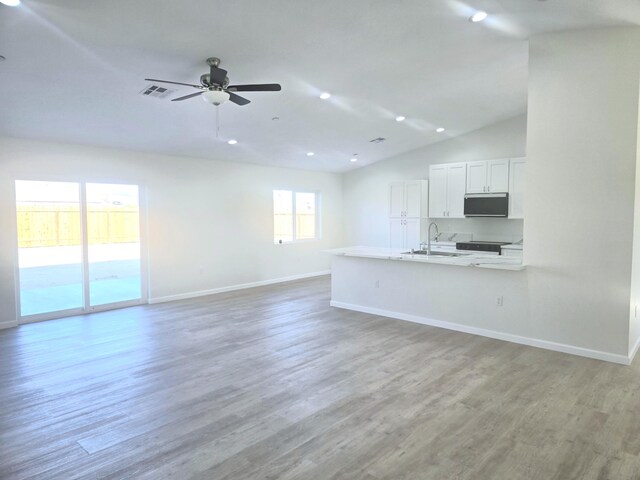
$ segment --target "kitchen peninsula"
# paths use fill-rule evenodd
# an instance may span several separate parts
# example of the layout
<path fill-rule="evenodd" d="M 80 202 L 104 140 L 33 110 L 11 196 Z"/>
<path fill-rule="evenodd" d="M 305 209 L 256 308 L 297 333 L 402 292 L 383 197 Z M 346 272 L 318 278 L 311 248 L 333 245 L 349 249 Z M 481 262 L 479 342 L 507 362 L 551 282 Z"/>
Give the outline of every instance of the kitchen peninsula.
<path fill-rule="evenodd" d="M 527 314 L 528 306 L 526 269 L 520 258 L 480 252 L 456 252 L 457 256 L 437 255 L 441 253 L 456 253 L 454 243 L 441 243 L 432 247 L 433 255 L 412 254 L 404 250 L 368 247 L 354 247 L 329 250 L 332 255 L 332 279 L 331 306 L 394 318 L 526 344 L 534 344 L 528 336 Z"/>

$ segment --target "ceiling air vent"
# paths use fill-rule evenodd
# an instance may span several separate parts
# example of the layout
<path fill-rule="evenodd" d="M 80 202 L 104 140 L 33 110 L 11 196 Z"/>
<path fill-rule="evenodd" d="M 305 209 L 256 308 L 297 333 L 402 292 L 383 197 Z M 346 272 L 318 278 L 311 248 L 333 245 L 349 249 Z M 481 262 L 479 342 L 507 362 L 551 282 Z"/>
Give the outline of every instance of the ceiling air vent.
<path fill-rule="evenodd" d="M 159 98 L 165 98 L 174 93 L 175 90 L 151 84 L 141 91 L 140 92 L 142 95 Z"/>
<path fill-rule="evenodd" d="M 387 140 L 386 139 L 382 137 L 378 137 L 371 140 L 370 139 L 370 143 L 374 143 L 378 144 L 383 142 Z"/>

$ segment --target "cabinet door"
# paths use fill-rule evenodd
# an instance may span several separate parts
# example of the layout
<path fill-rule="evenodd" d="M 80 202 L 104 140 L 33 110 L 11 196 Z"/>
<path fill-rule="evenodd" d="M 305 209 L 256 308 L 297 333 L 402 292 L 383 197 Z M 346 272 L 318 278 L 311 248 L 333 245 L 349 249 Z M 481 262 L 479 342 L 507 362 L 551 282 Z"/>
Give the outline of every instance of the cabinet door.
<path fill-rule="evenodd" d="M 487 162 L 487 192 L 496 193 L 503 193 L 508 192 L 509 184 L 509 160 L 505 159 L 493 160 Z"/>
<path fill-rule="evenodd" d="M 397 249 L 404 248 L 404 224 L 405 220 L 402 218 L 392 218 L 389 220 L 390 228 L 390 238 L 389 247 Z"/>
<path fill-rule="evenodd" d="M 458 218 L 464 218 L 464 199 L 466 187 L 466 164 L 453 164 L 448 167 L 447 178 L 447 217 Z"/>
<path fill-rule="evenodd" d="M 509 207 L 508 218 L 524 218 L 524 192 L 526 168 L 526 159 L 513 159 L 510 163 L 509 199 Z"/>
<path fill-rule="evenodd" d="M 404 182 L 395 182 L 390 184 L 389 191 L 389 217 L 398 217 L 402 216 L 405 210 L 404 189 Z"/>
<path fill-rule="evenodd" d="M 421 228 L 421 220 L 418 218 L 410 218 L 405 220 L 405 241 L 404 246 L 407 250 L 412 249 L 418 250 L 420 247 L 421 237 L 420 232 Z"/>
<path fill-rule="evenodd" d="M 487 161 L 478 161 L 476 162 L 468 162 L 466 170 L 466 193 L 485 193 L 487 184 Z"/>
<path fill-rule="evenodd" d="M 419 181 L 411 181 L 405 182 L 405 217 L 421 218 L 422 189 L 422 182 L 418 180 Z"/>
<path fill-rule="evenodd" d="M 447 203 L 447 165 L 432 165 L 429 170 L 429 218 L 441 218 L 446 217 Z"/>

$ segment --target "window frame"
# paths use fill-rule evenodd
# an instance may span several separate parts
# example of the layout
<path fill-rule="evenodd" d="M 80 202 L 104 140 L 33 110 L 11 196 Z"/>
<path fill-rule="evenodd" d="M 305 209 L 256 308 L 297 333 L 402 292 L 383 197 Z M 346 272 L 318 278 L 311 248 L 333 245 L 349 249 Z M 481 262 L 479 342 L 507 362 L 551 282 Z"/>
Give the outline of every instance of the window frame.
<path fill-rule="evenodd" d="M 321 201 L 320 203 L 321 194 L 319 191 L 309 190 L 298 190 L 282 188 L 274 188 L 272 191 L 272 224 L 274 228 L 272 236 L 274 245 L 281 245 L 313 242 L 320 241 L 322 237 L 321 226 Z M 275 235 L 275 214 L 274 193 L 280 191 L 291 192 L 292 201 L 292 229 L 291 236 L 292 240 L 276 240 Z M 298 239 L 296 233 L 297 222 L 296 197 L 297 193 L 306 194 L 314 194 L 315 206 L 315 234 L 314 238 Z"/>

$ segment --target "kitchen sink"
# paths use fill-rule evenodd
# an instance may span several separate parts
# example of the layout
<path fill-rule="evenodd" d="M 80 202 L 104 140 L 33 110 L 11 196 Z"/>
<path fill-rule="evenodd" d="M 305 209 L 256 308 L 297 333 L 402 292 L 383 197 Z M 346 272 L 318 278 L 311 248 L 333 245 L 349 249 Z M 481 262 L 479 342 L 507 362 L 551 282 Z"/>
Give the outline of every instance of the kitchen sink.
<path fill-rule="evenodd" d="M 426 250 L 417 250 L 415 251 L 403 252 L 403 254 L 407 254 L 431 256 L 439 256 L 454 257 L 458 257 L 462 255 L 462 254 L 454 252 L 449 252 L 433 251 L 429 254 Z"/>

